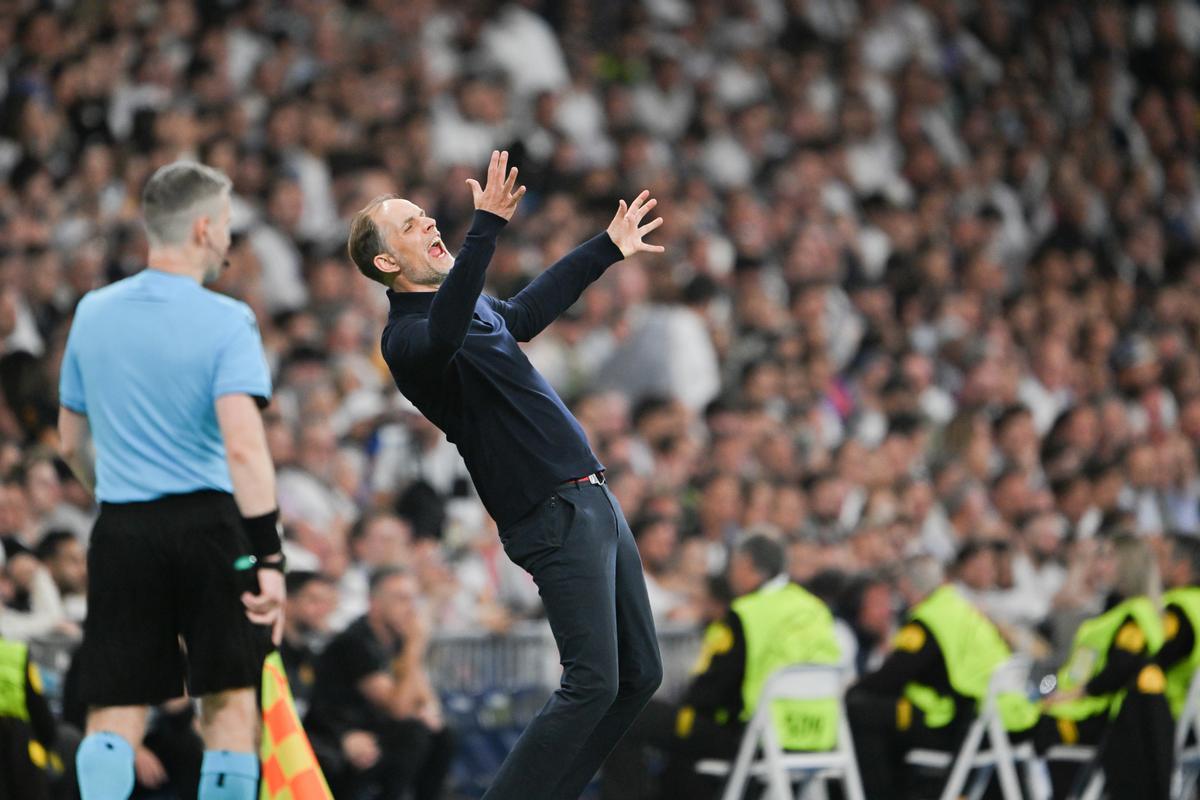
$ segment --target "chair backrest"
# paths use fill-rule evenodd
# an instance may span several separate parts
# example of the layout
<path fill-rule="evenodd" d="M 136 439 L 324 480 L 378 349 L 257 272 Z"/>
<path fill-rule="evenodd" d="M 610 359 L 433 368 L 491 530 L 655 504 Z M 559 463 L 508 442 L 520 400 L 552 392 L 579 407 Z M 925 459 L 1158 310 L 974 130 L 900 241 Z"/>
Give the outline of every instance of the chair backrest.
<path fill-rule="evenodd" d="M 771 702 L 779 700 L 800 700 L 841 699 L 844 682 L 844 671 L 841 665 L 795 665 L 782 668 L 773 673 L 764 686 L 757 709 L 769 708 Z"/>
<path fill-rule="evenodd" d="M 833 699 L 838 702 L 838 730 L 837 743 L 832 751 L 805 756 L 826 758 L 826 767 L 840 770 L 848 800 L 864 800 L 851 732 L 846 719 L 843 694 L 846 683 L 846 671 L 839 665 L 806 665 L 785 666 L 772 674 L 763 687 L 757 708 L 746 729 L 721 800 L 734 800 L 741 797 L 749 778 L 750 767 L 755 751 L 761 746 L 766 767 L 767 798 L 771 800 L 788 800 L 792 797 L 790 780 L 783 763 L 783 756 L 771 717 L 770 708 L 775 701 L 786 700 L 804 701 Z"/>
<path fill-rule="evenodd" d="M 1193 674 L 1184 705 L 1176 724 L 1175 741 L 1175 749 L 1177 754 L 1181 751 L 1186 741 L 1189 732 L 1195 731 L 1197 740 L 1200 741 L 1200 669 Z"/>
<path fill-rule="evenodd" d="M 941 796 L 941 800 L 949 800 L 960 797 L 983 741 L 984 735 L 988 735 L 1001 787 L 1002 796 L 1008 800 L 1019 800 L 1021 795 L 1014 765 L 1011 744 L 998 709 L 998 698 L 1005 693 L 1025 693 L 1032 663 L 1027 657 L 1015 656 L 995 667 L 989 679 L 987 694 L 976 718 L 972 722 L 956 757 Z"/>
<path fill-rule="evenodd" d="M 980 712 L 982 716 L 994 712 L 997 699 L 1001 694 L 1010 693 L 1024 694 L 1027 689 L 1029 676 L 1032 669 L 1032 663 L 1029 658 L 1022 656 L 1014 656 L 996 667 L 989 680 L 987 696 Z"/>

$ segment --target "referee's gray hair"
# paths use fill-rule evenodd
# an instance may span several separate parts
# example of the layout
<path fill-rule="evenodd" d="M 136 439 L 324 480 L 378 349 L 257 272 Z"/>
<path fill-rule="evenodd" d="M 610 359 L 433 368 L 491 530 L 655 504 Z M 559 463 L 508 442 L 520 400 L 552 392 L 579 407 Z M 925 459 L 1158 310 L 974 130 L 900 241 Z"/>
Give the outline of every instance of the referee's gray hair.
<path fill-rule="evenodd" d="M 903 562 L 902 573 L 916 593 L 920 595 L 927 595 L 939 587 L 945 580 L 943 565 L 934 557 L 924 554 L 909 557 Z"/>
<path fill-rule="evenodd" d="M 787 565 L 785 552 L 783 546 L 773 538 L 763 533 L 753 533 L 746 536 L 738 541 L 735 547 L 736 552 L 741 553 L 749 559 L 754 568 L 765 580 L 769 580 L 783 573 Z"/>
<path fill-rule="evenodd" d="M 218 200 L 231 190 L 231 180 L 220 171 L 193 161 L 181 160 L 161 167 L 147 181 L 142 194 L 143 213 L 147 235 L 152 245 L 171 245 L 184 243 L 196 218 L 203 215 L 215 213 Z"/>

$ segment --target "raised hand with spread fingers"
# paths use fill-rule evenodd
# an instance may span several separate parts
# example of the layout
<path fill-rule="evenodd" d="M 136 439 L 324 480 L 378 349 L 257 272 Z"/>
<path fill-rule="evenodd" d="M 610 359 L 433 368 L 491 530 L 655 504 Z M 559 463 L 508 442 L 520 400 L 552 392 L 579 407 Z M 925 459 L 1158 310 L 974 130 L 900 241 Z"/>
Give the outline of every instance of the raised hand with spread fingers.
<path fill-rule="evenodd" d="M 657 204 L 657 199 L 650 197 L 650 191 L 646 188 L 628 205 L 624 200 L 620 201 L 616 214 L 606 230 L 609 236 L 625 258 L 639 252 L 661 253 L 666 250 L 663 246 L 649 244 L 643 241 L 645 236 L 663 224 L 663 218 L 659 217 L 641 226 L 641 221 Z"/>
<path fill-rule="evenodd" d="M 493 151 L 487 172 L 486 187 L 481 187 L 478 181 L 472 178 L 466 180 L 473 193 L 475 208 L 495 214 L 506 220 L 510 220 L 526 190 L 524 185 L 516 186 L 517 168 L 508 169 L 508 151 Z"/>

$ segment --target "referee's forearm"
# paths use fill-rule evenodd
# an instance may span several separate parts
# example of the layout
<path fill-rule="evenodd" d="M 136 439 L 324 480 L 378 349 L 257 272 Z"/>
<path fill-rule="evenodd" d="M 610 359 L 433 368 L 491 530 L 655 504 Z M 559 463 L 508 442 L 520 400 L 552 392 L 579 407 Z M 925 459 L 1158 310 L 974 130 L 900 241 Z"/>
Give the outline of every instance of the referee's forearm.
<path fill-rule="evenodd" d="M 265 448 L 259 451 L 229 451 L 228 461 L 235 499 L 239 510 L 243 517 L 257 517 L 274 511 L 277 505 L 276 496 L 275 474 L 269 453 Z"/>
<path fill-rule="evenodd" d="M 274 511 L 277 506 L 275 476 L 260 412 L 250 395 L 234 394 L 221 397 L 216 401 L 217 414 L 224 442 L 233 491 L 238 508 L 243 517 L 257 517 Z"/>
<path fill-rule="evenodd" d="M 64 456 L 64 460 L 75 477 L 88 492 L 94 496 L 95 490 L 95 466 L 91 453 L 81 452 L 68 456 Z"/>
<path fill-rule="evenodd" d="M 95 479 L 95 454 L 92 444 L 90 428 L 86 416 L 64 406 L 60 408 L 58 426 L 60 455 L 75 476 L 88 491 L 94 495 Z"/>

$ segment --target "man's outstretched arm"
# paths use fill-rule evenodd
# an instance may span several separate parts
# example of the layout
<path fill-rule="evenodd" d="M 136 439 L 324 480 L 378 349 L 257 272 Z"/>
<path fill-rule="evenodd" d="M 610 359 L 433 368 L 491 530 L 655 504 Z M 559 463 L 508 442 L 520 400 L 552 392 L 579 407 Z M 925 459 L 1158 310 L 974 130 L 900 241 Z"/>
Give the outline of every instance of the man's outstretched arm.
<path fill-rule="evenodd" d="M 536 278 L 531 284 L 509 301 L 488 298 L 498 312 L 504 317 L 510 331 L 518 341 L 527 341 L 535 337 L 577 300 L 584 290 L 612 264 L 637 252 L 664 252 L 663 246 L 645 244 L 643 237 L 660 226 L 664 220 L 657 218 L 644 225 L 640 225 L 642 219 L 658 202 L 650 197 L 649 190 L 644 190 L 630 205 L 621 200 L 616 214 L 606 230 L 573 250 Z"/>
<path fill-rule="evenodd" d="M 466 181 L 473 191 L 476 211 L 472 226 L 454 265 L 433 300 L 429 316 L 429 335 L 434 344 L 454 352 L 462 345 L 471 321 L 476 301 L 483 289 L 486 268 L 494 251 L 496 237 L 503 226 L 512 216 L 525 190 L 524 186 L 516 187 L 517 168 L 507 171 L 508 152 L 493 151 L 487 175 L 487 186 L 482 189 L 474 178 Z"/>

